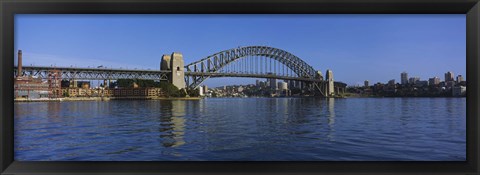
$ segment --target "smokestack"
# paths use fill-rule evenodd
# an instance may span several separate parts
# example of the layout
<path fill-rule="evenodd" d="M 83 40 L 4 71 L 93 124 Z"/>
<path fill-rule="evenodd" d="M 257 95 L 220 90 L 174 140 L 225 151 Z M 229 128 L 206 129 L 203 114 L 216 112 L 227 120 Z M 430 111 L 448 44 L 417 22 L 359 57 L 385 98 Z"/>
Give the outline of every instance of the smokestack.
<path fill-rule="evenodd" d="M 21 77 L 22 75 L 22 50 L 19 50 L 18 53 L 18 69 L 17 67 L 18 72 L 17 77 Z"/>

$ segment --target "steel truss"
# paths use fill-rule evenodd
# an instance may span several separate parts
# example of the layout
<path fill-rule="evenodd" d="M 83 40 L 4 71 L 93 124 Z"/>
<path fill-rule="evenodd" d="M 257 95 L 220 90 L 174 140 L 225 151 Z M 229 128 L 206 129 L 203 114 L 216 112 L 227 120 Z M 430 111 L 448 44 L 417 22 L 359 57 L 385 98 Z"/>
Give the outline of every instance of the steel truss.
<path fill-rule="evenodd" d="M 137 79 L 160 80 L 168 80 L 168 76 L 170 73 L 170 71 L 139 70 L 112 69 L 92 68 L 85 68 L 63 67 L 53 67 L 23 66 L 22 71 L 23 75 L 28 76 L 35 76 L 39 77 L 43 79 L 47 79 L 50 71 L 56 70 L 61 71 L 61 78 L 64 79 L 92 80 L 106 80 L 129 79 Z M 16 68 L 15 66 L 14 73 L 16 73 Z"/>
<path fill-rule="evenodd" d="M 222 51 L 214 54 L 195 62 L 185 65 L 186 75 L 191 75 L 185 78 L 189 88 L 196 88 L 207 79 L 211 77 L 246 77 L 269 78 L 269 77 L 279 79 L 296 80 L 308 82 L 311 82 L 312 88 L 316 88 L 324 96 L 324 84 L 322 79 L 316 76 L 316 70 L 311 66 L 298 57 L 286 51 L 276 48 L 265 46 L 245 46 Z M 284 75 L 285 68 L 278 68 L 277 62 L 294 72 L 286 76 Z M 262 73 L 250 73 L 253 72 L 258 72 L 259 67 Z M 227 71 L 220 71 L 223 69 L 227 69 Z M 282 76 L 277 75 L 283 72 Z M 250 59 L 250 61 L 245 61 L 246 59 Z"/>
<path fill-rule="evenodd" d="M 207 79 L 211 77 L 241 77 L 270 78 L 301 81 L 306 83 L 308 89 L 316 89 L 321 95 L 325 96 L 325 82 L 322 78 L 317 76 L 315 69 L 298 57 L 284 50 L 266 46 L 249 46 L 245 47 L 240 47 L 219 52 L 185 66 L 185 80 L 189 88 L 196 88 Z M 96 80 L 138 79 L 159 80 L 168 81 L 171 71 L 149 70 L 137 70 L 117 69 L 95 68 L 59 67 L 33 66 L 23 66 L 22 74 L 28 76 L 36 76 L 44 79 L 48 78 L 49 72 L 57 70 L 61 72 L 61 79 Z M 17 74 L 15 66 L 14 73 Z"/>

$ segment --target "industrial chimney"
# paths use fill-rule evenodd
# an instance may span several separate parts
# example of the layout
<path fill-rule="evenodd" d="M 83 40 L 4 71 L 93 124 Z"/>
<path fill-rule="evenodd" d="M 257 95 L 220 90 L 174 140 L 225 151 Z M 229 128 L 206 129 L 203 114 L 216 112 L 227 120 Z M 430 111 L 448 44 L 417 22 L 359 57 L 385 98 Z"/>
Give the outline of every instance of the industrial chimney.
<path fill-rule="evenodd" d="M 22 50 L 19 50 L 18 53 L 18 69 L 17 67 L 18 72 L 17 77 L 21 77 L 22 75 Z"/>

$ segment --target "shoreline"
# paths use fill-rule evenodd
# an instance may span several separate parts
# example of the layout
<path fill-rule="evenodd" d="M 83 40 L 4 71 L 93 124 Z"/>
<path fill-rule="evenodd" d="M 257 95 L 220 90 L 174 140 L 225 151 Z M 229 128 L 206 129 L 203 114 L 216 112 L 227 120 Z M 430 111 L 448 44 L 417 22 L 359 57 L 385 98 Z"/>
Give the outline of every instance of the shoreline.
<path fill-rule="evenodd" d="M 63 98 L 59 98 L 51 99 L 47 98 L 39 99 L 14 99 L 14 102 L 61 102 L 66 101 L 64 102 L 75 101 L 99 101 L 122 100 L 200 100 L 206 98 L 315 98 L 312 96 L 301 96 L 303 97 L 295 96 L 289 97 L 80 97 L 68 98 L 70 97 Z M 423 97 L 419 96 L 415 97 L 398 97 L 384 96 L 386 97 L 378 96 L 346 96 L 340 97 L 320 97 L 323 98 L 335 98 L 339 99 L 356 98 L 467 98 L 462 96 L 456 97 Z"/>
<path fill-rule="evenodd" d="M 464 96 L 407 96 L 403 97 L 399 96 L 345 96 L 340 98 L 467 98 Z"/>
<path fill-rule="evenodd" d="M 76 97 L 72 98 L 67 97 L 63 98 L 56 98 L 52 99 L 48 98 L 38 99 L 14 99 L 14 102 L 61 102 L 66 101 L 64 102 L 73 101 L 100 101 L 121 100 L 199 100 L 204 98 L 202 97 Z"/>

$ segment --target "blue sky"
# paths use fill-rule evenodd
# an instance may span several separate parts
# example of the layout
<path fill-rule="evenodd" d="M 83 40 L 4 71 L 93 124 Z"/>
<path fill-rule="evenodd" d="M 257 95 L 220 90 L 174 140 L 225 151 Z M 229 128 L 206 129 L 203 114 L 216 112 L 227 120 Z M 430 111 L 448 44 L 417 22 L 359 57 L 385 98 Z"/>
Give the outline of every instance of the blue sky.
<path fill-rule="evenodd" d="M 283 49 L 297 56 L 324 73 L 328 69 L 333 70 L 335 80 L 344 82 L 350 85 L 363 84 L 363 80 L 369 80 L 372 84 L 378 82 L 386 82 L 391 79 L 400 80 L 400 73 L 406 71 L 411 76 L 417 76 L 424 80 L 436 76 L 443 80 L 445 72 L 452 71 L 456 77 L 459 73 L 466 78 L 466 19 L 464 14 L 452 15 L 37 15 L 20 14 L 15 16 L 15 50 L 22 49 L 24 65 L 47 65 L 84 67 L 101 65 L 117 68 L 159 69 L 159 62 L 162 55 L 174 52 L 182 52 L 186 63 L 195 61 L 217 52 L 240 46 L 265 45 Z M 217 78 L 208 80 L 204 83 L 211 87 L 232 84 L 241 84 L 254 83 L 256 79 L 246 78 Z"/>

